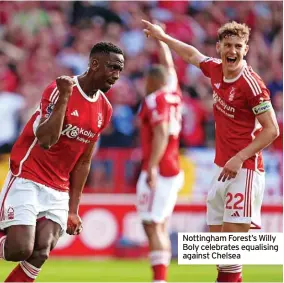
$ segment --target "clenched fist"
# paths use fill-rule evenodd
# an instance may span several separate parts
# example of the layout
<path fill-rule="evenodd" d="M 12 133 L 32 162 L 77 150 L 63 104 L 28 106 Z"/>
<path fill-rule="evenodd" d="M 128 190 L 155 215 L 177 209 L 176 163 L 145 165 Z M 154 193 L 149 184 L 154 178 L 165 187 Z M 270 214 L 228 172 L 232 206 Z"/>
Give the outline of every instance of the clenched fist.
<path fill-rule="evenodd" d="M 82 225 L 82 221 L 79 215 L 74 213 L 69 213 L 68 217 L 67 226 L 67 231 L 66 229 L 67 234 L 72 235 L 78 235 L 82 232 L 83 228 Z"/>
<path fill-rule="evenodd" d="M 72 94 L 72 90 L 74 85 L 74 81 L 71 77 L 67 76 L 61 76 L 56 79 L 56 81 L 57 87 L 59 91 L 60 95 L 66 96 L 70 96 Z"/>

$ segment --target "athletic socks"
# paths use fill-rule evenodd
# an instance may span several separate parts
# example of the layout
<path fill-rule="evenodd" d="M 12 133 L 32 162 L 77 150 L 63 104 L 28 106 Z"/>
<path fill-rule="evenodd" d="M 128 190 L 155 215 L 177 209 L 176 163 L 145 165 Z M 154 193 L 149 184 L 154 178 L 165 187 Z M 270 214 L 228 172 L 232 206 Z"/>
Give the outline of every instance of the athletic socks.
<path fill-rule="evenodd" d="M 218 275 L 216 283 L 217 282 L 242 282 L 242 265 L 218 265 L 217 267 L 218 271 Z"/>
<path fill-rule="evenodd" d="M 158 282 L 163 283 L 161 282 L 166 282 L 168 265 L 169 265 L 171 258 L 171 254 L 169 251 L 165 251 L 160 250 L 156 251 L 153 251 L 149 253 L 150 262 L 152 267 L 153 275 L 153 282 L 158 283 Z"/>
<path fill-rule="evenodd" d="M 4 282 L 34 282 L 41 269 L 35 267 L 29 263 L 25 261 L 22 261 L 14 268 L 10 274 L 6 279 Z"/>

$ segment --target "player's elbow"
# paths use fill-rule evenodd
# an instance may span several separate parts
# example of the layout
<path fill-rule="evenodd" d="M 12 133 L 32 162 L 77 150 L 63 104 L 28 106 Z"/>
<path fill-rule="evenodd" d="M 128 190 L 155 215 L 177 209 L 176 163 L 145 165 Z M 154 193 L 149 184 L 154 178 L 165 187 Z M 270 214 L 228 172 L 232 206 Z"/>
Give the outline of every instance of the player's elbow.
<path fill-rule="evenodd" d="M 275 125 L 271 131 L 272 133 L 271 134 L 273 138 L 274 141 L 280 134 L 279 126 L 277 125 Z"/>

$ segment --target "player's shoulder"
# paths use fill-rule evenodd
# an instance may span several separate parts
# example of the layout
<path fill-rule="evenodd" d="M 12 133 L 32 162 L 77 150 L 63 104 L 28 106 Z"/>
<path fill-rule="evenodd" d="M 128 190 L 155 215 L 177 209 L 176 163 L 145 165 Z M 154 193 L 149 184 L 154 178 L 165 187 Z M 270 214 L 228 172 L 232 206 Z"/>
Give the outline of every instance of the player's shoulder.
<path fill-rule="evenodd" d="M 106 96 L 102 91 L 98 90 L 99 91 L 99 95 L 100 95 L 103 102 L 105 106 L 108 111 L 112 111 L 112 106 L 110 102 Z"/>
<path fill-rule="evenodd" d="M 211 57 L 207 57 L 200 63 L 213 63 L 217 65 L 221 65 L 222 64 L 222 60 L 218 58 Z"/>
<path fill-rule="evenodd" d="M 43 98 L 55 103 L 55 102 L 57 99 L 59 95 L 59 92 L 57 88 L 56 80 L 52 81 L 50 84 L 49 83 L 46 87 L 43 92 L 42 98 L 43 96 Z"/>
<path fill-rule="evenodd" d="M 242 78 L 242 86 L 244 89 L 246 91 L 253 94 L 254 96 L 258 95 L 262 93 L 263 89 L 266 89 L 265 83 L 264 82 L 258 74 L 253 70 L 251 66 L 245 66 L 243 70 L 241 78 Z"/>

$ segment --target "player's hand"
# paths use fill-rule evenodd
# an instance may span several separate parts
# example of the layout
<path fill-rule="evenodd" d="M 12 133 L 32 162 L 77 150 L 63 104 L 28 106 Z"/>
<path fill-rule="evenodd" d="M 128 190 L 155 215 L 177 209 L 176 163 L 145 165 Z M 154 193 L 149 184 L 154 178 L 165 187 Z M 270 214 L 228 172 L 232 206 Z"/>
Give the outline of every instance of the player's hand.
<path fill-rule="evenodd" d="M 148 21 L 144 20 L 142 20 L 143 25 L 144 23 L 144 28 L 143 30 L 146 36 L 148 37 L 150 36 L 159 40 L 162 40 L 165 35 L 165 33 L 163 29 L 160 25 L 156 24 L 153 24 Z"/>
<path fill-rule="evenodd" d="M 157 175 L 158 173 L 157 168 L 153 168 L 153 167 L 148 169 L 147 174 L 146 182 L 150 189 L 152 190 L 156 188 L 157 179 Z"/>
<path fill-rule="evenodd" d="M 74 85 L 74 81 L 71 77 L 67 76 L 61 76 L 56 79 L 56 81 L 57 87 L 59 91 L 60 95 L 65 95 L 70 96 L 72 94 L 72 90 Z"/>
<path fill-rule="evenodd" d="M 220 181 L 224 182 L 227 180 L 229 180 L 236 177 L 243 164 L 243 160 L 237 155 L 236 155 L 230 159 L 225 165 L 222 171 L 219 176 L 218 181 Z"/>
<path fill-rule="evenodd" d="M 83 228 L 82 225 L 82 221 L 79 215 L 74 213 L 69 213 L 68 217 L 67 226 L 67 231 L 66 229 L 67 234 L 72 235 L 78 235 L 82 232 Z"/>

